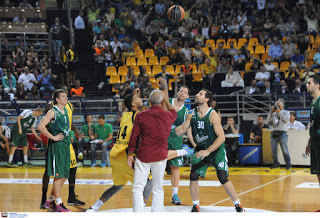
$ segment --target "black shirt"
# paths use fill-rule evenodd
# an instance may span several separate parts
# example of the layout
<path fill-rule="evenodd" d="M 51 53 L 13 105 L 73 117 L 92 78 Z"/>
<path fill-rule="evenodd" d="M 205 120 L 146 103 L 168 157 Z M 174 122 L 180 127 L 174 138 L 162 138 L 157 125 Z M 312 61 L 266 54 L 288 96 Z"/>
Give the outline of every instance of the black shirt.
<path fill-rule="evenodd" d="M 254 125 L 251 130 L 251 133 L 254 133 L 254 136 L 258 136 L 262 137 L 262 130 L 258 125 Z M 270 127 L 266 124 L 263 124 L 265 125 L 261 128 L 268 128 Z M 261 142 L 262 141 L 261 139 L 257 142 Z"/>

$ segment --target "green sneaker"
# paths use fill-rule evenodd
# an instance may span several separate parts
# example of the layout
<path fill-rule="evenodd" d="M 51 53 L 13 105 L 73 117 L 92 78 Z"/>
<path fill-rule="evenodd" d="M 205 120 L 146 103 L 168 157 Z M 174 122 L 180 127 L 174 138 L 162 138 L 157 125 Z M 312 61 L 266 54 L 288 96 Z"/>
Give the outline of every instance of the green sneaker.
<path fill-rule="evenodd" d="M 13 163 L 13 161 L 9 162 L 8 161 L 7 167 L 13 168 L 17 168 L 19 166 L 17 164 Z"/>
<path fill-rule="evenodd" d="M 25 162 L 24 161 L 23 166 L 26 167 L 35 166 L 29 162 Z"/>
<path fill-rule="evenodd" d="M 175 194 L 174 196 L 173 194 L 172 201 L 171 203 L 175 205 L 181 205 L 182 204 L 180 199 L 177 197 L 179 196 Z"/>

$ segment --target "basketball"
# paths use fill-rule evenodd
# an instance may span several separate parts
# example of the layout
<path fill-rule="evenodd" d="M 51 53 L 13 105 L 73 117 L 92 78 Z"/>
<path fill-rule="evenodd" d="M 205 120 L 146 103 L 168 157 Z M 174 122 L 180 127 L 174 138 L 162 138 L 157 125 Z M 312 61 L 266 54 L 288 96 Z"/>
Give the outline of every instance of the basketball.
<path fill-rule="evenodd" d="M 168 10 L 168 16 L 169 20 L 171 20 L 173 22 L 179 22 L 184 18 L 185 12 L 183 8 L 181 6 L 177 5 L 175 5 L 171 6 Z"/>

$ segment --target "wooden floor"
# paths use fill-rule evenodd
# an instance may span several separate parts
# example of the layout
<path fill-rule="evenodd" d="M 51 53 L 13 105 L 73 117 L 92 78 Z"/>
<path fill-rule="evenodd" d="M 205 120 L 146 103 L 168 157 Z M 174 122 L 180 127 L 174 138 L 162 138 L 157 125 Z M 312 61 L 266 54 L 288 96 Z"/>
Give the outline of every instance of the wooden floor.
<path fill-rule="evenodd" d="M 238 168 L 230 168 L 230 174 L 229 179 L 234 185 L 238 193 L 241 202 L 245 208 L 273 211 L 294 212 L 310 212 L 318 210 L 320 206 L 318 202 L 320 191 L 316 176 L 310 175 L 309 168 L 294 168 L 288 172 L 285 168 L 271 170 L 265 167 L 240 167 Z M 14 212 L 45 212 L 39 209 L 42 189 L 41 180 L 44 171 L 44 167 L 16 168 L 12 168 L 0 167 L 0 185 L 1 189 L 0 202 L 0 211 L 5 212 L 9 211 Z M 94 168 L 84 167 L 78 169 L 77 178 L 81 184 L 77 184 L 76 189 L 76 194 L 79 195 L 79 199 L 86 202 L 86 206 L 81 207 L 68 206 L 74 212 L 83 212 L 95 202 L 107 188 L 111 187 L 111 169 L 98 167 Z M 233 204 L 225 192 L 223 187 L 219 185 L 214 168 L 209 168 L 206 178 L 201 180 L 200 193 L 200 206 L 208 206 L 212 212 L 216 208 L 221 208 L 227 212 L 233 209 Z M 113 209 L 118 209 L 123 212 L 125 208 L 132 208 L 132 186 L 128 185 L 101 207 L 102 212 Z M 182 185 L 179 189 L 179 196 L 184 206 L 174 206 L 175 211 L 179 211 L 179 207 L 190 210 L 192 203 L 188 184 L 189 172 L 189 168 L 185 167 L 181 169 L 181 181 Z M 171 206 L 171 195 L 170 176 L 166 175 L 164 188 L 165 194 L 165 206 Z M 67 203 L 68 191 L 68 185 L 64 185 L 62 192 L 62 200 Z M 298 188 L 295 187 L 304 183 L 312 183 L 305 187 Z M 150 206 L 151 198 L 146 206 Z M 51 183 L 48 188 L 51 189 Z"/>

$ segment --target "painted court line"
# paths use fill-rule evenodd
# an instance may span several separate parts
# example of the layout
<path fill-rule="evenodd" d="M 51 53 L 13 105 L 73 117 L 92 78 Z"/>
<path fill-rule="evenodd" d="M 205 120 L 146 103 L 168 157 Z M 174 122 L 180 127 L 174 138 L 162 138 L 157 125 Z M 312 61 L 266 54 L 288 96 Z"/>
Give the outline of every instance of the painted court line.
<path fill-rule="evenodd" d="M 242 195 L 258 189 L 268 185 L 276 182 L 291 176 L 296 174 L 307 169 L 306 167 L 305 169 L 303 169 L 291 174 L 277 179 L 269 182 L 267 183 L 254 188 L 246 191 L 239 194 L 237 195 L 240 196 Z M 208 206 L 213 206 L 226 201 L 229 200 L 230 200 L 230 198 L 226 198 L 226 199 L 220 201 L 212 204 Z"/>

